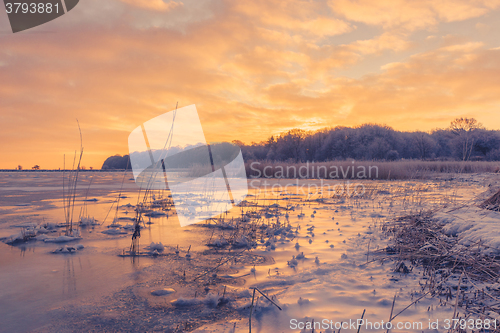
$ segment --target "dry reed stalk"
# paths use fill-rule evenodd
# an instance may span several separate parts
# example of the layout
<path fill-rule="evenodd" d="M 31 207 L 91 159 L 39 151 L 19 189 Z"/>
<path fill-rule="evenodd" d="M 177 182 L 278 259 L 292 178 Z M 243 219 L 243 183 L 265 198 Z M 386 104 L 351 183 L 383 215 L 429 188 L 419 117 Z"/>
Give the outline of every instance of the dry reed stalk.
<path fill-rule="evenodd" d="M 260 290 L 256 287 L 252 287 L 251 289 L 253 289 L 252 301 L 250 310 L 249 321 L 249 333 L 251 333 L 251 319 L 253 312 L 254 304 L 255 292 L 257 291 L 272 304 L 277 307 L 281 312 L 282 310 L 282 308 L 266 295 Z M 258 303 L 260 296 L 257 300 Z"/>
<path fill-rule="evenodd" d="M 457 293 L 454 307 L 454 311 L 452 319 L 455 319 L 457 312 L 458 302 L 460 294 L 461 289 L 460 288 L 461 283 L 464 273 L 463 271 L 460 277 L 458 282 Z"/>
<path fill-rule="evenodd" d="M 366 309 L 364 309 L 360 319 L 361 319 L 361 321 L 363 320 L 365 313 Z M 359 333 L 361 328 L 361 325 L 359 325 L 358 328 L 357 333 Z"/>
<path fill-rule="evenodd" d="M 395 300 L 396 300 L 397 293 L 395 293 L 392 305 L 390 314 L 389 319 L 388 323 L 389 322 L 393 321 L 392 320 L 392 316 L 395 304 Z M 390 332 L 389 331 L 389 329 L 387 329 L 386 333 Z"/>
<path fill-rule="evenodd" d="M 455 173 L 459 174 L 466 173 L 491 172 L 498 172 L 500 162 L 476 161 L 431 161 L 407 160 L 409 161 L 396 161 L 392 162 L 384 161 L 355 161 L 354 165 L 351 161 L 334 161 L 309 163 L 305 162 L 294 163 L 275 161 L 247 161 L 245 164 L 248 178 L 255 178 L 261 177 L 268 178 L 282 178 L 289 179 L 304 178 L 297 174 L 301 167 L 308 172 L 309 178 L 313 179 L 357 179 L 357 175 L 358 167 L 363 167 L 367 169 L 367 179 L 386 179 L 390 180 L 401 179 L 425 179 L 436 173 Z M 337 175 L 331 172 L 333 167 L 338 167 L 338 178 L 331 178 Z M 369 176 L 368 171 L 368 167 L 372 167 L 373 173 Z M 351 169 L 346 169 L 355 166 L 354 178 Z M 263 175 L 266 167 L 266 173 L 267 177 Z M 344 170 L 344 176 L 340 170 Z M 314 177 L 312 172 L 314 168 Z"/>
<path fill-rule="evenodd" d="M 253 311 L 254 303 L 255 293 L 256 289 L 254 288 L 252 297 L 252 301 L 250 310 L 249 321 L 249 333 L 251 333 L 251 320 Z"/>
<path fill-rule="evenodd" d="M 478 206 L 481 208 L 496 211 L 500 211 L 500 190 L 497 192 L 489 198 L 487 199 Z"/>

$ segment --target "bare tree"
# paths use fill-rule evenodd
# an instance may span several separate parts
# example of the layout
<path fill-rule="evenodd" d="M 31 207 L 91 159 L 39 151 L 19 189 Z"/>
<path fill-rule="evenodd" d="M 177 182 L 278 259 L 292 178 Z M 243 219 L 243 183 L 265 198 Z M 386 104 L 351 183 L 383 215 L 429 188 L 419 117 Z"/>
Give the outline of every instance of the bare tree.
<path fill-rule="evenodd" d="M 307 134 L 304 130 L 298 129 L 292 129 L 277 138 L 276 143 L 276 152 L 281 160 L 293 159 L 297 163 L 300 159 L 302 147 L 302 143 Z"/>
<path fill-rule="evenodd" d="M 36 165 L 31 168 L 34 170 L 40 170 L 40 166 L 38 165 Z"/>
<path fill-rule="evenodd" d="M 483 128 L 482 124 L 478 123 L 476 119 L 472 118 L 462 118 L 457 118 L 451 122 L 450 127 L 450 131 L 458 137 L 462 148 L 461 156 L 463 161 L 469 160 L 474 146 L 473 132 L 478 129 Z"/>
<path fill-rule="evenodd" d="M 433 140 L 430 135 L 424 132 L 415 132 L 414 135 L 413 140 L 416 147 L 418 151 L 420 159 L 424 160 L 431 156 L 430 155 L 433 149 L 435 144 Z"/>
<path fill-rule="evenodd" d="M 24 168 L 20 165 L 18 165 L 17 168 L 17 170 L 21 170 Z"/>

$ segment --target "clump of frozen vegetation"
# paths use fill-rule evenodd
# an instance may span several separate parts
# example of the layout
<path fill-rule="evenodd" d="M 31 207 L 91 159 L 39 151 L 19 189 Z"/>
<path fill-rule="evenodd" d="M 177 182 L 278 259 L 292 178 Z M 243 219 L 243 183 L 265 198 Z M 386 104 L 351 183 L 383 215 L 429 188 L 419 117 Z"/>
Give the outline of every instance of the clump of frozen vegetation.
<path fill-rule="evenodd" d="M 101 233 L 109 235 L 119 235 L 128 234 L 128 231 L 126 229 L 120 228 L 110 228 L 101 232 Z"/>
<path fill-rule="evenodd" d="M 74 246 L 63 246 L 51 252 L 53 253 L 76 253 L 76 252 L 84 249 L 84 247 L 82 244 L 78 244 Z"/>
<path fill-rule="evenodd" d="M 159 252 L 163 252 L 165 248 L 165 246 L 160 242 L 157 243 L 153 242 L 147 247 L 148 250 L 152 252 L 156 251 Z"/>
<path fill-rule="evenodd" d="M 387 257 L 396 261 L 395 272 L 405 274 L 410 274 L 415 266 L 424 268 L 425 283 L 421 283 L 422 292 L 441 298 L 441 302 L 446 302 L 451 298 L 457 297 L 455 290 L 460 289 L 460 301 L 456 300 L 455 311 L 458 305 L 469 316 L 481 314 L 487 318 L 493 319 L 500 318 L 500 312 L 496 306 L 500 291 L 496 286 L 500 280 L 500 233 L 492 227 L 500 223 L 500 216 L 497 212 L 489 211 L 473 206 L 465 206 L 444 210 L 437 213 L 429 212 L 405 216 L 385 223 L 382 228 L 391 238 L 391 244 L 382 251 Z M 485 289 L 489 290 L 488 297 L 484 297 Z"/>
<path fill-rule="evenodd" d="M 86 216 L 81 216 L 79 222 L 80 226 L 84 227 L 96 225 L 98 224 L 94 217 Z"/>
<path fill-rule="evenodd" d="M 69 242 L 81 239 L 79 230 L 74 230 L 71 236 L 62 235 L 57 237 L 46 238 L 45 237 L 44 242 L 49 243 L 60 243 Z"/>

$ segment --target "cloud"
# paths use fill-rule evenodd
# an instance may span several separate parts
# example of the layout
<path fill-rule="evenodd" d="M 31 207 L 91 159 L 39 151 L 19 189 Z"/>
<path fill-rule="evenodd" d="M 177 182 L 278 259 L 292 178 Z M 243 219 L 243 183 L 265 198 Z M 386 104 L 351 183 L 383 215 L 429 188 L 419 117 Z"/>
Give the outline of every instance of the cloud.
<path fill-rule="evenodd" d="M 495 0 L 491 1 L 487 0 L 470 1 L 462 0 L 446 0 L 442 1 L 424 0 L 419 1 L 405 0 L 382 0 L 378 1 L 364 0 L 329 0 L 330 7 L 339 15 L 350 21 L 361 22 L 371 25 L 381 26 L 387 29 L 401 28 L 410 31 L 429 28 L 435 26 L 440 22 L 451 22 L 464 20 L 481 16 L 494 9 L 500 7 L 500 1 Z"/>
<path fill-rule="evenodd" d="M 487 118 L 499 104 L 498 94 L 500 93 L 500 51 L 484 49 L 480 43 L 467 43 L 460 45 L 448 46 L 414 55 L 407 62 L 391 63 L 383 67 L 384 71 L 380 74 L 367 76 L 361 79 L 340 86 L 340 92 L 348 98 L 358 96 L 348 120 L 361 119 L 368 121 L 386 122 L 405 129 L 434 127 L 438 125 L 447 125 L 438 119 L 447 119 L 447 123 L 455 116 L 464 115 Z M 500 123 L 496 117 L 488 123 L 498 127 Z"/>
<path fill-rule="evenodd" d="M 500 103 L 500 57 L 498 47 L 462 34 L 459 28 L 440 31 L 437 25 L 478 15 L 496 7 L 496 3 L 474 2 L 461 4 L 455 12 L 442 14 L 445 9 L 427 2 L 395 3 L 396 9 L 391 9 L 388 2 L 351 2 L 339 0 L 337 5 L 323 1 L 256 1 L 252 2 L 216 0 L 185 1 L 164 11 L 171 2 L 104 0 L 87 0 L 67 15 L 31 32 L 1 35 L 0 66 L 0 157 L 0 168 L 39 164 L 43 167 L 62 167 L 62 155 L 72 156 L 79 147 L 79 137 L 75 118 L 79 119 L 83 132 L 85 165 L 99 167 L 107 155 L 127 153 L 127 139 L 129 132 L 145 121 L 179 106 L 196 104 L 208 141 L 233 140 L 260 141 L 272 134 L 295 127 L 318 128 L 326 126 L 357 125 L 366 122 L 379 122 L 403 129 L 428 129 L 444 125 L 455 116 L 470 115 L 491 126 L 500 127 L 500 118 L 491 113 Z M 432 41 L 423 42 L 410 30 L 434 28 Z M 352 70 L 362 72 L 358 76 L 340 75 Z"/>
<path fill-rule="evenodd" d="M 183 5 L 182 2 L 170 1 L 166 2 L 162 0 L 119 0 L 121 1 L 128 4 L 133 6 L 150 10 L 165 12 L 165 11 L 169 11 L 175 8 Z"/>
<path fill-rule="evenodd" d="M 400 52 L 406 50 L 410 47 L 412 43 L 406 39 L 409 37 L 405 34 L 397 34 L 390 32 L 384 32 L 384 33 L 374 38 L 365 40 L 358 40 L 348 45 L 345 45 L 348 49 L 358 53 L 365 54 L 370 54 L 379 53 L 386 50 L 391 50 L 395 52 Z"/>
<path fill-rule="evenodd" d="M 241 15 L 262 26 L 283 31 L 287 31 L 290 34 L 299 34 L 303 37 L 322 37 L 338 35 L 351 31 L 355 28 L 352 24 L 328 14 L 328 8 L 320 1 L 316 1 L 290 0 L 285 2 L 278 0 L 258 0 L 250 2 L 244 1 L 236 1 L 232 9 L 236 14 Z"/>

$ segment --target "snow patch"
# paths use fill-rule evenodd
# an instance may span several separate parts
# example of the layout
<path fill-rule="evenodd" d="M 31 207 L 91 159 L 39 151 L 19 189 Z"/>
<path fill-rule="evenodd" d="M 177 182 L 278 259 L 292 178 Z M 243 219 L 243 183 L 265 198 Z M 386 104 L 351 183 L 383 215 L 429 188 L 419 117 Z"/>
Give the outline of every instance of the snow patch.
<path fill-rule="evenodd" d="M 495 254 L 500 252 L 500 213 L 483 209 L 473 206 L 466 206 L 450 211 L 442 211 L 435 214 L 434 217 L 444 224 L 443 231 L 450 236 L 455 236 L 459 238 L 458 244 L 465 246 L 469 246 L 478 242 L 490 248 L 485 250 L 485 254 Z"/>

